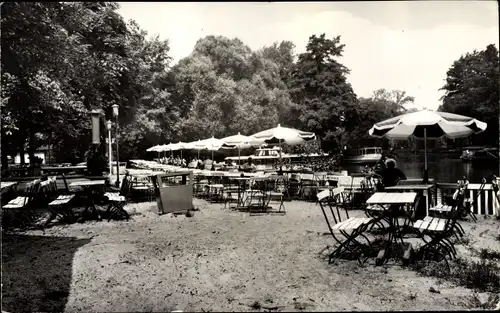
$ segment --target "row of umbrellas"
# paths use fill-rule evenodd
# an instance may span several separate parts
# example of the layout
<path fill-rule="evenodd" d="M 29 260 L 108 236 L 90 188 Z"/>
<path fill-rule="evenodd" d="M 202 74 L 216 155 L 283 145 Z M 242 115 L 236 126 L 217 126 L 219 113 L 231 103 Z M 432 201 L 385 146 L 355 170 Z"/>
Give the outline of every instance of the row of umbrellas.
<path fill-rule="evenodd" d="M 213 152 L 222 149 L 238 149 L 238 154 L 240 158 L 240 150 L 265 144 L 280 144 L 285 143 L 291 145 L 299 144 L 309 140 L 314 140 L 316 137 L 314 133 L 299 130 L 281 126 L 279 123 L 278 126 L 255 134 L 250 136 L 246 136 L 239 133 L 235 135 L 220 139 L 214 138 L 214 137 L 203 140 L 185 143 L 181 142 L 164 145 L 157 145 L 146 150 L 151 151 L 160 152 L 181 150 L 181 156 L 182 154 L 182 150 L 197 150 L 199 155 L 199 150 L 207 150 L 212 151 L 212 160 L 213 158 Z"/>
<path fill-rule="evenodd" d="M 368 132 L 371 136 L 379 138 L 385 137 L 390 139 L 399 140 L 406 140 L 411 137 L 424 141 L 425 159 L 424 182 L 427 182 L 428 177 L 427 156 L 427 140 L 432 139 L 436 140 L 445 137 L 452 139 L 467 137 L 473 134 L 478 134 L 486 130 L 487 124 L 474 118 L 450 113 L 423 110 L 416 112 L 400 115 L 375 124 Z M 231 149 L 238 148 L 238 150 L 253 146 L 260 146 L 263 144 L 280 144 L 284 143 L 292 145 L 299 144 L 306 141 L 316 139 L 315 134 L 291 128 L 283 127 L 279 126 L 255 134 L 251 136 L 246 136 L 239 134 L 220 139 L 213 138 L 187 143 L 178 142 L 180 143 L 152 147 L 147 151 L 170 151 L 186 149 L 203 150 L 211 150 L 213 160 L 213 151 L 221 149 Z"/>

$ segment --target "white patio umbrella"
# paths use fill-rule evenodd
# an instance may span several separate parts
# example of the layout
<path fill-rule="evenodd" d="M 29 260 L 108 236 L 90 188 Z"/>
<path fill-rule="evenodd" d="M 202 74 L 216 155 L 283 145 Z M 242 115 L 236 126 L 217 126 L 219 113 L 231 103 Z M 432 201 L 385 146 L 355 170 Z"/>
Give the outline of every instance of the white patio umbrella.
<path fill-rule="evenodd" d="M 173 144 L 171 143 L 162 145 L 158 148 L 160 152 L 161 151 L 165 152 L 165 157 L 166 155 L 166 151 L 173 151 L 172 148 Z"/>
<path fill-rule="evenodd" d="M 204 148 L 205 149 L 211 151 L 212 151 L 212 163 L 214 159 L 214 151 L 216 151 L 220 149 L 224 143 L 222 140 L 213 137 L 208 139 L 203 140 Z"/>
<path fill-rule="evenodd" d="M 280 149 L 280 165 L 281 163 L 281 144 L 284 143 L 292 145 L 303 143 L 310 140 L 314 140 L 316 137 L 314 133 L 308 132 L 286 127 L 282 127 L 279 123 L 278 126 L 252 135 L 251 137 L 256 138 L 250 143 L 253 145 L 261 145 L 265 143 L 279 143 Z"/>
<path fill-rule="evenodd" d="M 198 152 L 198 160 L 200 157 L 200 151 L 205 149 L 205 145 L 204 141 L 206 140 L 196 140 L 198 141 L 190 142 L 191 149 L 190 147 L 190 149 L 199 151 Z"/>
<path fill-rule="evenodd" d="M 237 148 L 238 150 L 238 166 L 240 166 L 240 150 L 242 149 L 251 147 L 250 141 L 255 141 L 255 138 L 249 136 L 241 135 L 239 131 L 237 135 L 235 135 L 226 137 L 220 140 L 224 141 L 223 142 L 222 149 L 232 149 Z"/>
<path fill-rule="evenodd" d="M 146 150 L 148 152 L 157 152 L 158 154 L 158 158 L 160 158 L 160 152 L 162 151 L 158 150 L 161 148 L 161 145 L 156 145 L 152 147 L 151 147 Z"/>
<path fill-rule="evenodd" d="M 160 145 L 156 145 L 152 147 L 151 147 L 146 150 L 148 152 L 158 152 L 156 149 L 160 147 Z"/>
<path fill-rule="evenodd" d="M 424 183 L 428 182 L 427 151 L 427 139 L 438 139 L 444 137 L 452 139 L 466 137 L 483 132 L 486 128 L 487 124 L 474 118 L 450 113 L 424 110 L 401 115 L 375 124 L 369 131 L 369 135 L 380 138 L 385 137 L 391 139 L 404 140 L 410 137 L 424 140 L 425 167 L 424 168 Z"/>
<path fill-rule="evenodd" d="M 173 152 L 174 151 L 180 150 L 181 156 L 181 160 L 182 158 L 182 150 L 185 149 L 190 149 L 190 145 L 187 143 L 186 143 L 179 141 L 178 143 L 174 144 L 172 144 L 170 148 Z"/>

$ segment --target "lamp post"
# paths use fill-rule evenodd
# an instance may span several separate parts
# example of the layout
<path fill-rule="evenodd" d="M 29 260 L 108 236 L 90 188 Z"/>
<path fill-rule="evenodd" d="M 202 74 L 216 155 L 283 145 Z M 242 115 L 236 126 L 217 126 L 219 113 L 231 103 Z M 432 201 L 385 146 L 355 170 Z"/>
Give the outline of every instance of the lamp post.
<path fill-rule="evenodd" d="M 108 132 L 108 156 L 109 166 L 109 170 L 110 176 L 112 173 L 112 136 L 111 138 L 112 123 L 109 119 L 106 123 L 107 128 Z"/>
<path fill-rule="evenodd" d="M 118 120 L 119 112 L 119 107 L 117 104 L 113 104 L 115 105 L 112 105 L 113 115 L 116 119 L 116 131 L 115 135 L 116 147 L 116 161 L 117 167 L 116 165 L 117 171 L 117 177 L 115 185 L 119 188 L 120 187 L 119 174 L 119 145 L 118 141 L 119 135 L 119 124 Z"/>

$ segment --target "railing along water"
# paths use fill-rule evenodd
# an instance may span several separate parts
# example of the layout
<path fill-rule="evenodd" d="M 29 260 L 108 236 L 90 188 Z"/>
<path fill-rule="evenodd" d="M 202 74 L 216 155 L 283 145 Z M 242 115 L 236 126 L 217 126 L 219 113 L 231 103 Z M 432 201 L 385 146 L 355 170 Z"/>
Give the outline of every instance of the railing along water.
<path fill-rule="evenodd" d="M 467 187 L 468 191 L 467 197 L 472 200 L 471 210 L 474 214 L 483 215 L 500 216 L 500 204 L 491 183 L 487 183 L 482 186 L 482 184 L 476 183 L 469 183 Z M 442 204 L 446 195 L 451 195 L 456 189 L 456 183 L 437 183 L 436 204 Z"/>

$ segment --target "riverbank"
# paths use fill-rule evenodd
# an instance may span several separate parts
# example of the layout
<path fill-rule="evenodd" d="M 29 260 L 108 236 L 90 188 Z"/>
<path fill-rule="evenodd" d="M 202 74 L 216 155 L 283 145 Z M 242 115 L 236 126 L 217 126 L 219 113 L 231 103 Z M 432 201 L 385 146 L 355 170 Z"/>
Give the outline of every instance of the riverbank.
<path fill-rule="evenodd" d="M 187 311 L 243 311 L 276 310 L 280 311 L 379 310 L 459 310 L 477 307 L 477 298 L 487 301 L 488 293 L 475 294 L 470 290 L 435 278 L 425 277 L 410 269 L 394 265 L 375 267 L 371 259 L 363 268 L 354 261 L 342 260 L 330 265 L 319 252 L 328 244 L 332 244 L 332 237 L 323 235 L 327 227 L 316 204 L 297 201 L 287 203 L 287 214 L 283 216 L 250 216 L 246 213 L 223 210 L 221 204 L 211 204 L 195 198 L 194 203 L 197 209 L 193 217 L 165 215 L 158 216 L 150 211 L 154 203 L 131 204 L 126 207 L 134 215 L 131 221 L 94 222 L 52 227 L 45 231 L 33 231 L 12 235 L 3 235 L 3 308 L 7 311 L 170 311 L 176 309 Z M 499 234 L 497 221 L 481 218 L 478 223 L 462 223 L 468 238 L 467 246 L 457 245 L 460 255 L 471 258 L 473 249 L 485 248 L 500 252 L 500 242 L 495 239 Z M 430 292 L 431 287 L 440 292 Z"/>

